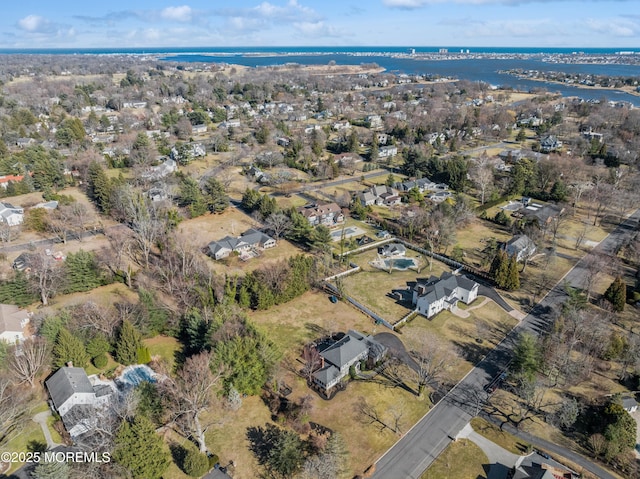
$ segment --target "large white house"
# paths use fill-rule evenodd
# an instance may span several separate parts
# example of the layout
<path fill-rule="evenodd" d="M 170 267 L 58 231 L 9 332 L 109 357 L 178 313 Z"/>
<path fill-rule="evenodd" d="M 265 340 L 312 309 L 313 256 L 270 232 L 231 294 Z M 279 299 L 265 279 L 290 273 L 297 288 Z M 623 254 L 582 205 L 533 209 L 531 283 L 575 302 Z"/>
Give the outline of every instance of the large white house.
<path fill-rule="evenodd" d="M 459 276 L 446 272 L 439 278 L 432 276 L 425 282 L 418 282 L 413 289 L 412 302 L 415 306 L 418 313 L 429 318 L 434 316 L 445 309 L 451 309 L 459 301 L 469 304 L 477 298 L 479 286 L 476 282 L 464 276 Z"/>
<path fill-rule="evenodd" d="M 6 223 L 10 226 L 16 226 L 23 223 L 24 217 L 24 208 L 16 207 L 8 203 L 4 202 L 0 202 L 0 222 Z"/>
<path fill-rule="evenodd" d="M 108 404 L 114 391 L 113 386 L 95 379 L 92 384 L 84 369 L 79 367 L 68 366 L 61 368 L 44 382 L 50 395 L 53 408 L 60 416 L 67 430 L 73 439 L 95 428 L 97 415 L 96 411 Z"/>
<path fill-rule="evenodd" d="M 22 342 L 25 338 L 25 331 L 30 320 L 31 313 L 14 305 L 4 304 L 0 304 L 0 341 L 8 342 L 13 344 Z"/>

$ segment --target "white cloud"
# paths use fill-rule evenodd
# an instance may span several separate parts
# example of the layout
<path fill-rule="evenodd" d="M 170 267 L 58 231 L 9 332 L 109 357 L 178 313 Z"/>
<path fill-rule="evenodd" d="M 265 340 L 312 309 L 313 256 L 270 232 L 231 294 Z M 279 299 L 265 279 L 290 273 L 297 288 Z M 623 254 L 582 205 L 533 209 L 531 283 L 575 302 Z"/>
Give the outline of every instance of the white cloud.
<path fill-rule="evenodd" d="M 640 34 L 640 22 L 629 19 L 617 18 L 611 19 L 587 19 L 585 22 L 585 27 L 594 32 L 615 37 L 632 37 Z"/>
<path fill-rule="evenodd" d="M 40 16 L 36 15 L 29 15 L 21 19 L 18 22 L 19 27 L 24 30 L 28 32 L 41 32 L 50 29 L 50 22 L 46 19 Z"/>
<path fill-rule="evenodd" d="M 547 3 L 556 2 L 560 0 L 383 0 L 383 4 L 392 8 L 407 9 L 415 9 L 430 5 L 449 3 L 473 5 L 518 5 L 530 3 Z M 611 0 L 588 0 L 586 1 L 599 2 L 605 2 Z M 616 0 L 617 2 L 634 1 L 636 0 Z"/>
<path fill-rule="evenodd" d="M 306 36 L 319 37 L 337 37 L 342 36 L 342 33 L 337 29 L 333 27 L 326 24 L 322 21 L 317 22 L 300 22 L 294 23 L 294 27 L 300 32 Z"/>
<path fill-rule="evenodd" d="M 193 15 L 193 11 L 190 6 L 186 5 L 181 5 L 183 6 L 169 7 L 162 10 L 160 14 L 162 18 L 173 21 L 182 22 L 187 22 L 191 21 Z"/>
<path fill-rule="evenodd" d="M 297 0 L 289 0 L 285 5 L 278 5 L 265 1 L 254 7 L 248 8 L 227 8 L 218 10 L 216 13 L 221 16 L 253 19 L 260 18 L 274 22 L 314 22 L 321 21 L 322 17 L 313 9 L 300 4 Z"/>

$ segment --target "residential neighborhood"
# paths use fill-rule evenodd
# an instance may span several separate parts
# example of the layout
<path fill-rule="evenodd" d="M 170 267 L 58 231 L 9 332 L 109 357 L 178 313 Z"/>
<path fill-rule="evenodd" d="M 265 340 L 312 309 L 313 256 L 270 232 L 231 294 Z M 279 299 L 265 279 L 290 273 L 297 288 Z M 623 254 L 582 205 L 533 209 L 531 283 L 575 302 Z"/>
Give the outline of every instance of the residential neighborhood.
<path fill-rule="evenodd" d="M 505 88 L 451 76 L 389 70 L 357 54 L 353 63 L 269 63 L 270 56 L 255 55 L 257 67 L 209 60 L 206 55 L 166 57 L 157 53 L 100 55 L 3 55 L 0 76 L 0 446 L 14 454 L 61 448 L 109 455 L 112 461 L 51 471 L 52 465 L 0 462 L 0 473 L 9 477 L 280 478 L 459 478 L 636 477 L 640 464 L 636 456 L 638 421 L 640 267 L 639 110 L 633 104 L 587 101 L 550 90 Z M 428 61 L 472 61 L 466 55 L 437 48 Z M 422 53 L 406 50 L 383 58 L 414 64 Z"/>

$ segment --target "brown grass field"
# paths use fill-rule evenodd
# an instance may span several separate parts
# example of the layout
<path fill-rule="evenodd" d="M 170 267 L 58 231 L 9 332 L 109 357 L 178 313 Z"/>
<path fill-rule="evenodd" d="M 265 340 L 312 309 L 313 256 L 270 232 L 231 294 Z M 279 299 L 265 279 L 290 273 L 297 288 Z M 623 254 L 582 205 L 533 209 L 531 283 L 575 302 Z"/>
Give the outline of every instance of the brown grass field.
<path fill-rule="evenodd" d="M 483 479 L 487 476 L 482 466 L 488 464 L 488 458 L 479 447 L 469 440 L 465 439 L 460 439 L 450 444 L 421 477 L 421 479 Z"/>

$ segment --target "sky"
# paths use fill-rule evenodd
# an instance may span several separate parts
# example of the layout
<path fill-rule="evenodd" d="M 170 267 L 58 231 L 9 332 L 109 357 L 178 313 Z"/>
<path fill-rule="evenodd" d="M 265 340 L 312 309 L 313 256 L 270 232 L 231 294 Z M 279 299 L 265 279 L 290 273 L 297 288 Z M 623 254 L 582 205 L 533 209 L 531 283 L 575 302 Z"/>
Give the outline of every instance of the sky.
<path fill-rule="evenodd" d="M 0 22 L 0 48 L 96 48 L 272 46 L 355 46 L 564 47 L 598 47 L 640 49 L 640 2 L 636 0 L 370 0 L 188 0 L 111 0 L 96 2 L 89 0 L 4 0 Z"/>

